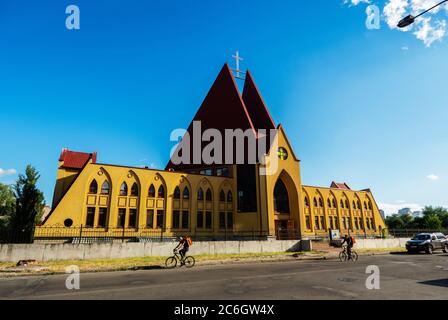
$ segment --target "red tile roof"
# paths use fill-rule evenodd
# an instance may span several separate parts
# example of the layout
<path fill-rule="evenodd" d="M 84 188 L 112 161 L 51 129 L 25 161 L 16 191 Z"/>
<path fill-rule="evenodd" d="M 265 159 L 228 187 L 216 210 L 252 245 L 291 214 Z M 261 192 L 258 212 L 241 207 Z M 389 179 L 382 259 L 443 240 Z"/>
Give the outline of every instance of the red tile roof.
<path fill-rule="evenodd" d="M 62 167 L 72 169 L 82 169 L 91 158 L 93 163 L 96 163 L 97 152 L 92 153 L 88 153 L 71 151 L 65 148 L 64 147 L 58 160 L 63 162 Z"/>
<path fill-rule="evenodd" d="M 347 190 L 351 190 L 351 188 L 347 185 L 349 184 L 343 183 L 338 183 L 334 181 L 332 182 L 330 187 L 332 188 L 339 189 Z"/>

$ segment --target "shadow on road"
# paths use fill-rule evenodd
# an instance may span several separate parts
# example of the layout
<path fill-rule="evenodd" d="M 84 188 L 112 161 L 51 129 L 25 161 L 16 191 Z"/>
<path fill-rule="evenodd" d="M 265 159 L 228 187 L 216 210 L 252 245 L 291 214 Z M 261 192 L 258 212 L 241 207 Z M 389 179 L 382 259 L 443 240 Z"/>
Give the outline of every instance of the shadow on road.
<path fill-rule="evenodd" d="M 391 255 L 416 255 L 420 253 L 411 253 L 411 254 L 407 252 L 399 251 L 395 252 L 390 252 Z"/>
<path fill-rule="evenodd" d="M 439 279 L 435 280 L 431 280 L 419 282 L 421 284 L 437 286 L 442 287 L 448 287 L 448 279 Z"/>
<path fill-rule="evenodd" d="M 130 270 L 155 270 L 166 269 L 165 267 L 159 266 L 136 266 L 129 269 Z"/>

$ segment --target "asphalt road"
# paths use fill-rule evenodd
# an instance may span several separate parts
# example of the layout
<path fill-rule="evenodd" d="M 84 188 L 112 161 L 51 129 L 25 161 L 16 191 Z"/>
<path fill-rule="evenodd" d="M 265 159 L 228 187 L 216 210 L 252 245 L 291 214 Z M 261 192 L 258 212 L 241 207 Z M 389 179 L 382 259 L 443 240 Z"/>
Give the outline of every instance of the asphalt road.
<path fill-rule="evenodd" d="M 361 256 L 358 262 L 342 263 L 336 260 L 318 261 L 303 261 L 235 264 L 207 266 L 198 265 L 192 269 L 167 270 L 163 269 L 100 273 L 88 273 L 80 275 L 80 290 L 67 290 L 65 286 L 67 275 L 39 276 L 5 279 L 0 279 L 0 299 L 176 299 L 183 300 L 186 296 L 190 299 L 206 300 L 210 299 L 227 300 L 254 299 L 374 299 L 448 299 L 448 254 L 427 255 L 423 254 L 416 255 L 396 254 L 392 255 Z M 368 275 L 365 268 L 370 265 L 379 266 L 380 276 L 380 290 L 368 290 L 365 285 Z"/>

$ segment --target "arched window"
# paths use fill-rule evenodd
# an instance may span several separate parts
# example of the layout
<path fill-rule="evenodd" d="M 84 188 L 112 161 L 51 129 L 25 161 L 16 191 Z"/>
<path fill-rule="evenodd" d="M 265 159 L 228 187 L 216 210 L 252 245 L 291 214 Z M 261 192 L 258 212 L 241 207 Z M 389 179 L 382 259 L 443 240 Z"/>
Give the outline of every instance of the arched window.
<path fill-rule="evenodd" d="M 289 213 L 290 211 L 289 205 L 289 201 L 287 189 L 282 180 L 280 179 L 279 179 L 276 184 L 274 190 L 274 208 L 275 212 L 282 213 Z"/>
<path fill-rule="evenodd" d="M 305 206 L 307 207 L 311 206 L 310 205 L 308 197 L 305 197 L 304 200 Z"/>
<path fill-rule="evenodd" d="M 212 193 L 210 189 L 207 189 L 206 194 L 206 201 L 212 201 Z"/>
<path fill-rule="evenodd" d="M 221 202 L 225 202 L 226 201 L 225 196 L 225 192 L 222 190 L 221 189 L 220 196 L 220 200 Z"/>
<path fill-rule="evenodd" d="M 322 207 L 324 206 L 323 201 L 323 199 L 321 198 L 319 198 L 319 206 Z"/>
<path fill-rule="evenodd" d="M 361 203 L 358 199 L 357 204 L 357 209 L 361 209 Z"/>
<path fill-rule="evenodd" d="M 343 208 L 344 208 L 344 203 L 342 199 L 340 201 L 340 207 Z"/>
<path fill-rule="evenodd" d="M 155 197 L 155 188 L 153 184 L 151 184 L 149 188 L 148 195 L 148 197 L 153 198 Z"/>
<path fill-rule="evenodd" d="M 368 206 L 369 210 L 372 210 L 372 204 L 369 200 Z"/>
<path fill-rule="evenodd" d="M 131 196 L 137 197 L 139 195 L 139 191 L 137 183 L 134 183 L 131 188 Z"/>
<path fill-rule="evenodd" d="M 356 209 L 356 205 L 354 200 L 353 199 L 352 205 L 353 209 Z"/>
<path fill-rule="evenodd" d="M 108 195 L 110 192 L 110 185 L 108 181 L 107 180 L 103 182 L 101 190 L 101 194 Z"/>
<path fill-rule="evenodd" d="M 313 203 L 316 208 L 317 206 L 317 200 L 314 196 Z"/>
<path fill-rule="evenodd" d="M 120 196 L 127 196 L 128 194 L 128 187 L 126 183 L 127 182 L 123 182 L 120 188 Z"/>
<path fill-rule="evenodd" d="M 165 190 L 163 185 L 160 185 L 159 189 L 158 190 L 158 198 L 164 198 L 165 196 Z"/>
<path fill-rule="evenodd" d="M 337 203 L 335 198 L 333 198 L 332 203 L 333 203 L 333 207 L 336 208 L 337 207 Z"/>
<path fill-rule="evenodd" d="M 227 202 L 232 202 L 233 200 L 233 196 L 231 191 L 228 191 L 227 196 Z"/>
<path fill-rule="evenodd" d="M 97 194 L 98 190 L 98 185 L 96 180 L 94 179 L 91 183 L 89 189 L 89 193 L 92 194 Z"/>
<path fill-rule="evenodd" d="M 365 201 L 364 202 L 364 209 L 367 209 L 367 205 Z"/>
<path fill-rule="evenodd" d="M 327 201 L 327 205 L 330 209 L 332 205 L 331 206 L 331 201 L 328 197 Z"/>
<path fill-rule="evenodd" d="M 201 200 L 200 201 L 204 200 L 204 196 L 202 188 L 199 188 L 197 195 L 197 200 Z"/>
<path fill-rule="evenodd" d="M 183 191 L 183 199 L 189 199 L 190 195 L 188 187 L 185 187 Z"/>
<path fill-rule="evenodd" d="M 178 187 L 176 187 L 174 191 L 173 198 L 176 199 L 180 199 L 180 188 Z"/>
<path fill-rule="evenodd" d="M 345 202 L 345 206 L 348 210 L 350 207 L 350 205 L 348 199 L 346 199 Z"/>

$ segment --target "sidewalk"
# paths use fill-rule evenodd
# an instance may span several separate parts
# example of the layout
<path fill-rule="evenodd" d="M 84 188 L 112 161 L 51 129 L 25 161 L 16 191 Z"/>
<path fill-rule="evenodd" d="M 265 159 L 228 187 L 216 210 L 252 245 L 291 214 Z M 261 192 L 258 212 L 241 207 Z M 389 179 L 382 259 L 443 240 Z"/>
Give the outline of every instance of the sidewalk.
<path fill-rule="evenodd" d="M 14 263 L 0 263 L 0 278 L 7 278 L 23 276 L 42 275 L 65 274 L 66 267 L 76 265 L 80 270 L 80 272 L 103 272 L 122 271 L 139 270 L 164 269 L 164 263 L 167 257 L 145 257 L 143 258 L 115 259 L 105 260 L 56 261 L 41 263 L 37 262 L 26 267 L 16 267 Z M 210 255 L 196 256 L 196 267 L 229 264 L 238 264 L 260 262 L 260 263 L 290 261 L 321 260 L 338 259 L 339 251 L 332 250 L 330 251 L 318 251 L 291 253 L 282 252 L 278 253 L 218 255 Z M 403 251 L 403 248 L 391 248 L 389 249 L 379 249 L 357 250 L 359 256 L 368 255 L 389 254 L 392 252 Z"/>

